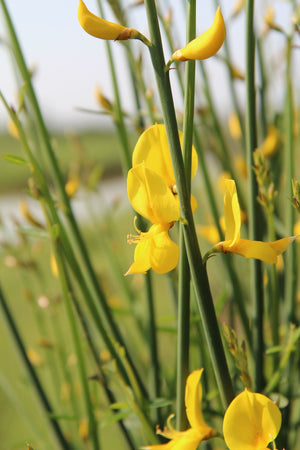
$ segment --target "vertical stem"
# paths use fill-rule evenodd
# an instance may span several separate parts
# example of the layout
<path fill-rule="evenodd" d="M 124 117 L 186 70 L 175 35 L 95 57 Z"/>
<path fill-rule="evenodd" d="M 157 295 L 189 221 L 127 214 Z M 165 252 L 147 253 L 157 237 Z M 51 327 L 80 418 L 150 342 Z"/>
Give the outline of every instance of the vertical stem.
<path fill-rule="evenodd" d="M 180 249 L 179 272 L 178 312 L 177 363 L 176 415 L 177 429 L 185 429 L 188 424 L 185 411 L 185 387 L 186 381 L 189 371 L 189 357 L 190 315 L 190 272 L 185 244 L 184 238 L 183 225 L 180 223 Z M 194 108 L 195 82 L 195 61 L 188 61 L 186 65 L 185 84 L 183 136 L 183 156 L 188 190 L 190 193 L 191 187 L 191 168 L 193 132 Z M 196 23 L 196 0 L 187 0 L 186 5 L 187 29 L 187 42 L 190 42 L 195 37 Z"/>
<path fill-rule="evenodd" d="M 286 137 L 286 162 L 287 198 L 292 198 L 292 191 L 291 182 L 294 177 L 294 135 L 293 131 L 294 121 L 293 88 L 292 90 L 291 69 L 292 38 L 288 38 L 287 47 L 287 58 L 286 81 L 286 86 L 287 90 L 286 97 L 285 123 Z M 288 309 L 288 318 L 289 322 L 295 323 L 296 316 L 295 318 L 296 282 L 296 245 L 291 245 L 287 252 L 286 280 L 285 285 L 285 303 Z M 293 229 L 295 217 L 295 209 L 291 203 L 286 199 L 286 207 L 287 231 L 288 235 L 293 235 Z"/>
<path fill-rule="evenodd" d="M 146 291 L 148 311 L 149 318 L 148 319 L 148 331 L 150 351 L 151 365 L 151 382 L 152 390 L 151 395 L 154 400 L 160 397 L 160 392 L 161 380 L 159 358 L 158 354 L 157 335 L 156 323 L 154 302 L 152 284 L 151 273 L 147 273 L 145 277 L 146 283 Z M 159 408 L 156 410 L 157 418 L 157 422 L 160 423 L 161 419 L 160 409 Z"/>
<path fill-rule="evenodd" d="M 191 272 L 198 305 L 202 319 L 208 345 L 223 406 L 226 407 L 234 397 L 234 393 L 215 312 L 206 269 L 202 262 L 202 258 L 199 247 L 191 208 L 189 191 L 187 185 L 184 166 L 177 128 L 177 124 L 172 95 L 169 78 L 169 74 L 164 70 L 165 64 L 155 2 L 154 0 L 145 0 L 145 4 L 152 45 L 149 49 L 153 67 L 155 72 L 157 85 L 161 102 L 162 112 L 166 128 L 172 161 L 182 214 L 185 223 L 184 230 L 184 235 Z"/>
<path fill-rule="evenodd" d="M 252 240 L 259 240 L 260 236 L 257 197 L 257 186 L 253 169 L 253 153 L 257 146 L 256 115 L 255 65 L 255 51 L 254 20 L 254 0 L 247 0 L 246 7 L 246 103 L 246 142 L 247 158 L 249 178 L 249 238 Z M 263 286 L 261 262 L 257 260 L 251 260 L 251 292 L 253 296 L 254 311 L 253 330 L 253 336 L 255 363 L 255 390 L 261 391 L 263 380 L 264 345 L 263 330 L 263 315 L 264 311 L 263 294 Z"/>

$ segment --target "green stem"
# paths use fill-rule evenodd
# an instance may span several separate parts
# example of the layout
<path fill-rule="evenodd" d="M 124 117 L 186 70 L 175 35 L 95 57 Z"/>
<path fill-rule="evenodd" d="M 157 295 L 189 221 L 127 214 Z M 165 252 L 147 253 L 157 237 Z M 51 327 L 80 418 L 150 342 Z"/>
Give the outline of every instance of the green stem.
<path fill-rule="evenodd" d="M 246 103 L 246 144 L 249 182 L 249 239 L 254 240 L 260 240 L 259 220 L 257 199 L 257 186 L 254 172 L 252 168 L 254 164 L 253 157 L 253 153 L 257 146 L 256 117 L 256 101 L 255 78 L 255 41 L 253 21 L 254 9 L 254 0 L 247 0 L 246 7 Z M 257 260 L 251 260 L 251 287 L 250 291 L 253 296 L 254 311 L 253 330 L 253 344 L 255 356 L 255 388 L 258 392 L 262 389 L 263 381 L 264 349 L 263 322 L 264 308 L 262 271 L 261 262 Z"/>
<path fill-rule="evenodd" d="M 231 62 L 232 60 L 228 42 L 228 39 L 225 39 L 223 46 L 225 54 L 225 57 L 228 62 L 228 76 L 229 86 L 234 108 L 239 121 L 241 131 L 243 148 L 245 148 L 245 142 L 246 144 L 245 135 L 245 130 L 244 123 L 235 88 L 234 83 L 234 81 L 231 70 Z M 219 1 L 218 0 L 214 0 L 215 5 L 216 9 L 219 5 Z"/>
<path fill-rule="evenodd" d="M 145 0 L 145 4 L 152 45 L 149 49 L 153 67 L 155 72 L 158 89 L 161 102 L 162 112 L 167 133 L 171 154 L 177 189 L 183 217 L 186 224 L 183 228 L 189 263 L 198 305 L 202 320 L 208 345 L 223 406 L 226 407 L 233 398 L 234 394 L 231 380 L 227 364 L 214 307 L 206 270 L 202 263 L 202 259 L 198 243 L 190 202 L 190 195 L 187 185 L 184 166 L 177 128 L 177 124 L 169 78 L 169 73 L 164 71 L 165 65 L 155 2 L 154 0 Z"/>
<path fill-rule="evenodd" d="M 151 372 L 152 398 L 156 399 L 160 397 L 161 387 L 161 379 L 159 359 L 158 351 L 157 334 L 156 324 L 155 309 L 152 286 L 151 273 L 147 273 L 145 278 L 146 280 L 146 290 L 148 313 L 148 331 L 150 352 L 151 364 Z M 161 419 L 160 409 L 157 409 L 157 422 L 160 423 Z"/>
<path fill-rule="evenodd" d="M 176 401 L 176 415 L 177 429 L 183 430 L 187 428 L 188 424 L 185 409 L 185 386 L 187 377 L 189 373 L 190 317 L 190 272 L 185 244 L 183 227 L 185 226 L 180 223 L 180 249 L 179 272 L 178 305 L 178 327 L 177 350 L 177 378 Z M 191 167 L 192 155 L 193 133 L 194 109 L 195 83 L 195 61 L 188 61 L 186 64 L 185 83 L 183 138 L 183 159 L 189 194 L 191 190 Z M 196 0 L 187 0 L 186 5 L 187 28 L 186 39 L 188 43 L 195 38 L 196 28 Z"/>
<path fill-rule="evenodd" d="M 111 77 L 113 85 L 114 97 L 114 121 L 117 128 L 122 146 L 122 153 L 123 171 L 125 175 L 131 167 L 131 151 L 128 136 L 121 104 L 120 93 L 118 84 L 116 71 L 111 48 L 111 44 L 109 41 L 105 41 Z M 102 18 L 104 18 L 104 13 L 101 0 L 97 0 L 99 11 Z"/>
<path fill-rule="evenodd" d="M 219 219 L 220 217 L 211 179 L 209 174 L 200 137 L 197 129 L 194 129 L 194 143 L 198 156 L 199 163 L 202 173 L 204 179 L 204 183 L 208 197 L 208 202 L 210 206 L 216 228 L 217 227 L 220 238 L 220 240 L 224 240 L 223 232 L 221 228 Z M 248 346 L 252 353 L 252 337 L 249 323 L 249 319 L 243 299 L 243 295 L 240 281 L 237 276 L 234 268 L 231 259 L 223 255 L 221 255 L 223 261 L 226 269 L 231 280 L 232 288 L 234 292 L 234 300 L 237 305 L 244 330 Z M 173 51 L 172 39 L 169 27 L 166 26 L 161 14 L 160 17 L 162 23 L 163 23 L 165 32 L 170 50 Z M 179 65 L 177 62 L 177 68 L 176 72 L 182 93 L 184 93 L 184 85 Z M 213 102 L 210 107 L 214 108 Z M 209 91 L 209 85 L 207 85 L 208 93 Z"/>
<path fill-rule="evenodd" d="M 90 261 L 88 253 L 77 223 L 72 211 L 69 197 L 65 191 L 64 182 L 51 142 L 33 87 L 30 74 L 27 68 L 17 37 L 4 0 L 1 0 L 1 3 L 15 54 L 16 61 L 18 65 L 20 72 L 26 84 L 26 91 L 31 104 L 37 127 L 41 135 L 45 152 L 49 160 L 50 166 L 63 205 L 63 209 L 69 228 L 68 233 L 72 242 L 76 247 L 83 263 L 82 270 L 90 290 L 97 299 L 97 303 L 101 305 L 102 312 L 105 317 L 106 322 L 109 326 L 115 339 L 126 349 L 124 340 L 109 308 L 106 297 L 99 283 Z M 126 153 L 126 159 L 128 166 L 130 159 L 129 154 Z M 125 126 L 121 124 L 123 129 L 126 131 Z M 65 241 L 69 240 L 65 234 Z"/>
<path fill-rule="evenodd" d="M 54 417 L 54 412 L 43 387 L 34 368 L 30 362 L 27 356 L 26 350 L 24 346 L 23 341 L 10 310 L 0 286 L 0 303 L 6 320 L 5 321 L 15 342 L 18 351 L 25 369 L 28 374 L 35 389 L 40 402 L 43 408 L 46 413 L 46 417 L 60 449 L 68 450 L 72 448 L 71 444 L 68 443 L 65 438 L 58 422 Z"/>
<path fill-rule="evenodd" d="M 286 162 L 287 198 L 292 198 L 292 187 L 291 182 L 294 177 L 294 166 L 295 162 L 294 155 L 294 134 L 293 130 L 294 122 L 293 87 L 292 85 L 291 70 L 292 44 L 292 37 L 289 37 L 287 44 L 287 58 L 286 81 L 286 85 L 287 89 L 286 96 L 285 123 L 286 141 Z M 295 323 L 296 317 L 296 245 L 291 245 L 287 252 L 287 261 L 285 287 L 285 303 L 288 309 L 288 315 L 287 320 L 292 323 Z M 295 207 L 286 199 L 285 203 L 286 207 L 286 214 L 287 222 L 286 227 L 288 235 L 293 235 L 293 229 L 295 218 Z"/>
<path fill-rule="evenodd" d="M 41 192 L 35 193 L 38 199 L 42 196 L 45 200 L 52 220 L 59 228 L 60 237 L 66 256 L 67 261 L 73 273 L 91 314 L 93 320 L 105 343 L 119 365 L 119 370 L 127 383 L 129 380 L 121 359 L 116 351 L 111 338 L 108 333 L 104 324 L 104 320 L 97 307 L 97 298 L 94 297 L 93 286 L 92 287 L 86 282 L 69 241 L 63 224 L 57 212 L 47 184 L 42 172 L 36 159 L 29 148 L 24 132 L 20 123 L 14 112 L 9 107 L 1 92 L 0 96 L 6 108 L 8 113 L 17 127 L 19 136 L 25 152 L 30 162 L 30 166 L 37 182 L 37 189 Z M 146 398 L 147 392 L 128 354 L 128 360 L 130 363 L 139 385 Z"/>

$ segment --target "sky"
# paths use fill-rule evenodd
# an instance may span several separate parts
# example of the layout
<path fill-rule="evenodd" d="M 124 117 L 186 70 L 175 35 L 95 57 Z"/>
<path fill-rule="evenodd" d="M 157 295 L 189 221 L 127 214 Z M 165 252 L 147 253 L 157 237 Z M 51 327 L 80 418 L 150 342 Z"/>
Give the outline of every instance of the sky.
<path fill-rule="evenodd" d="M 7 4 L 25 55 L 28 65 L 35 68 L 34 84 L 44 115 L 52 128 L 93 128 L 103 125 L 108 126 L 110 122 L 101 116 L 80 112 L 77 108 L 97 109 L 97 105 L 94 96 L 95 85 L 99 85 L 107 96 L 112 98 L 112 88 L 104 43 L 86 34 L 81 28 L 77 19 L 78 0 L 53 0 L 49 1 L 27 0 L 8 0 Z M 16 95 L 16 84 L 11 62 L 3 42 L 5 31 L 1 20 L 0 25 L 0 88 L 9 102 L 14 103 Z M 234 56 L 234 62 L 242 69 L 244 65 L 244 13 L 232 23 L 227 31 L 227 37 Z M 121 98 L 125 109 L 132 109 L 132 98 L 131 91 L 128 87 L 128 77 L 122 44 L 113 41 L 114 56 L 118 69 L 118 78 L 121 88 Z M 227 105 L 229 101 L 229 94 L 220 81 L 222 77 L 222 64 L 215 60 L 206 62 L 215 95 L 221 105 Z M 198 2 L 197 33 L 203 32 L 212 23 L 215 10 L 213 1 Z M 174 8 L 174 18 L 176 39 L 183 45 L 185 25 L 182 21 L 182 0 L 160 0 L 162 5 L 172 4 Z M 144 7 L 136 7 L 131 17 L 132 25 L 149 37 Z M 288 23 L 290 9 L 286 2 L 275 0 L 274 3 L 281 21 Z M 229 17 L 235 0 L 222 0 L 222 10 L 225 20 Z M 280 50 L 282 43 L 282 36 L 275 36 L 270 46 Z M 97 15 L 98 11 L 96 0 L 86 0 L 87 7 Z M 5 126 L 6 118 L 3 106 L 0 106 L 0 127 Z M 149 78 L 153 76 L 147 52 L 144 54 L 145 64 L 149 66 Z M 142 43 L 134 42 L 136 54 L 141 50 Z M 106 8 L 106 19 L 114 20 L 110 12 Z M 176 100 L 176 85 L 174 80 L 175 102 Z M 166 49 L 166 60 L 170 55 Z M 170 78 L 176 80 L 172 73 Z M 202 89 L 200 83 L 197 88 Z M 260 4 L 267 3 L 261 0 Z"/>

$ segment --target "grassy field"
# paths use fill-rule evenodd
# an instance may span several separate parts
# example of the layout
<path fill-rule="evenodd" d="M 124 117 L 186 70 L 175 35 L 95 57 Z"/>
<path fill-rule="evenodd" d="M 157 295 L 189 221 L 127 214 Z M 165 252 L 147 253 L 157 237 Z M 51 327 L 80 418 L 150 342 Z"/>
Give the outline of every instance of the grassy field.
<path fill-rule="evenodd" d="M 103 132 L 88 131 L 78 134 L 69 132 L 69 133 L 54 134 L 52 140 L 60 166 L 67 176 L 67 171 L 73 170 L 80 166 L 88 169 L 97 166 L 102 172 L 104 176 L 109 176 L 121 173 L 120 154 L 120 144 L 116 133 L 103 131 Z M 0 194 L 8 192 L 17 191 L 24 188 L 30 173 L 27 167 L 19 165 L 12 164 L 0 157 Z M 20 157 L 24 157 L 19 141 L 7 134 L 0 134 L 0 155 L 12 155 Z M 136 137 L 132 137 L 133 144 Z"/>

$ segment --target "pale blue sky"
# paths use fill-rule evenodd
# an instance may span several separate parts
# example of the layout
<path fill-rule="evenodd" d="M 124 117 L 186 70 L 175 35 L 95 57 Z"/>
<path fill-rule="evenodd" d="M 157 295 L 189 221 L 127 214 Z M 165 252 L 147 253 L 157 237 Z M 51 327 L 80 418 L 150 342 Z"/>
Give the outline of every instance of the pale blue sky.
<path fill-rule="evenodd" d="M 81 113 L 75 110 L 77 106 L 95 109 L 96 105 L 93 94 L 95 85 L 101 85 L 108 96 L 112 96 L 112 91 L 104 43 L 88 35 L 80 28 L 77 18 L 77 0 L 53 0 L 49 1 L 33 0 L 9 0 L 7 3 L 26 57 L 28 64 L 37 68 L 35 84 L 44 113 L 51 124 L 64 127 L 96 126 L 101 118 Z M 227 37 L 234 53 L 234 60 L 241 68 L 244 63 L 244 20 L 243 15 L 227 28 Z M 1 44 L 0 51 L 0 88 L 10 102 L 14 102 L 15 84 L 10 61 Z M 122 44 L 115 42 L 113 46 L 116 61 L 120 69 L 118 73 L 122 89 L 122 100 L 126 108 L 131 109 L 131 95 L 126 82 L 127 78 L 123 56 Z M 221 81 L 222 67 L 214 61 L 206 61 L 216 95 L 223 105 L 228 104 L 228 93 Z M 198 11 L 197 31 L 202 32 L 211 24 L 214 14 L 213 2 L 206 1 L 199 2 Z M 182 1 L 161 0 L 161 4 L 172 4 L 175 10 L 175 21 L 178 32 L 178 42 L 183 43 L 185 25 L 181 22 L 182 11 L 181 7 Z M 132 17 L 132 26 L 138 29 L 148 36 L 144 7 L 138 7 Z M 278 21 L 287 25 L 290 12 L 287 2 L 273 1 L 278 13 Z M 222 5 L 223 14 L 226 22 L 235 0 L 223 0 Z M 283 45 L 282 36 L 273 36 L 270 42 L 270 48 L 278 47 L 278 53 Z M 86 0 L 87 7 L 95 13 L 99 12 L 95 0 Z M 0 105 L 0 126 L 5 122 L 5 113 Z M 136 41 L 134 45 L 137 51 L 144 45 Z M 4 32 L 1 22 L 1 38 Z M 145 63 L 149 58 L 145 52 Z M 244 88 L 241 85 L 241 95 Z M 263 1 L 259 4 L 267 4 Z M 166 59 L 170 54 L 166 53 Z"/>

